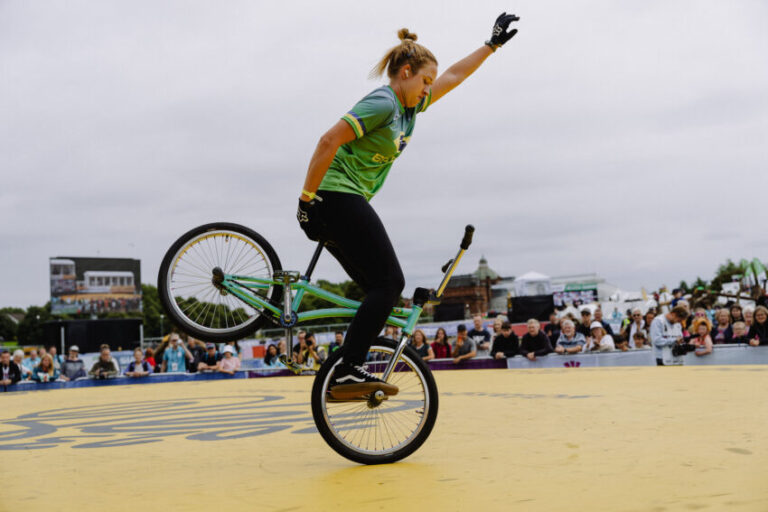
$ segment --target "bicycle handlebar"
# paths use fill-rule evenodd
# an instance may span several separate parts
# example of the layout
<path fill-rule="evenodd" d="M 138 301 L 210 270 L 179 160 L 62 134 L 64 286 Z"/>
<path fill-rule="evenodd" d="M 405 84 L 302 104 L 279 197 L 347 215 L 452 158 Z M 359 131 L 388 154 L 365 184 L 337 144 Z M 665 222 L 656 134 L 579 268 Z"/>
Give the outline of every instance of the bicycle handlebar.
<path fill-rule="evenodd" d="M 463 250 L 467 250 L 471 244 L 473 235 L 475 228 L 471 225 L 467 225 L 465 228 L 465 233 L 460 245 Z"/>

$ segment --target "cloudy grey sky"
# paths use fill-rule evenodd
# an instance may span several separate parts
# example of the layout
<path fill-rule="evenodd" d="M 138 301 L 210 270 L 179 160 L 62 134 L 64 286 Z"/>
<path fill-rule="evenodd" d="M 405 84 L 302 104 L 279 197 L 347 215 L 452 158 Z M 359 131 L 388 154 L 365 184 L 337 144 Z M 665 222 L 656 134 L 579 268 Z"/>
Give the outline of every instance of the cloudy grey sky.
<path fill-rule="evenodd" d="M 465 223 L 476 225 L 475 243 L 458 272 L 473 271 L 482 253 L 500 274 L 596 272 L 625 289 L 651 288 L 710 275 L 724 258 L 768 258 L 764 213 L 768 192 L 768 66 L 766 61 L 768 6 L 764 1 L 496 1 L 390 1 L 373 8 L 371 2 L 51 1 L 1 0 L 0 5 L 0 306 L 42 304 L 48 299 L 48 257 L 57 255 L 141 258 L 144 282 L 154 282 L 164 250 L 186 229 L 222 219 L 247 224 L 271 241 L 286 268 L 304 269 L 312 250 L 293 217 L 307 164 L 319 136 L 379 82 L 367 80 L 368 70 L 396 40 L 396 29 L 407 26 L 437 55 L 442 70 L 487 40 L 493 20 L 503 10 L 520 15 L 519 34 L 463 84 L 419 118 L 414 136 L 374 203 L 388 228 L 406 273 L 407 287 L 437 284 L 440 265 L 453 254 Z M 325 255 L 315 276 L 338 281 L 345 277 L 338 264 Z"/>

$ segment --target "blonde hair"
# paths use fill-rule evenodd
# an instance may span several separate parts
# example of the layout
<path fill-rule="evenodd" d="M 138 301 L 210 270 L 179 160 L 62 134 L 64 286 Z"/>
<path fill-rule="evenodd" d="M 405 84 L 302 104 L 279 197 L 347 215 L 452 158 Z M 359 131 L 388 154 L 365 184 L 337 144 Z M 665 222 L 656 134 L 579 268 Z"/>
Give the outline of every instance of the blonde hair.
<path fill-rule="evenodd" d="M 401 41 L 401 43 L 391 48 L 370 72 L 369 77 L 374 78 L 384 75 L 385 71 L 389 78 L 394 78 L 403 66 L 409 64 L 414 74 L 418 72 L 420 68 L 428 62 L 433 62 L 436 66 L 438 63 L 431 51 L 416 42 L 418 37 L 416 33 L 411 33 L 407 28 L 403 28 L 398 31 L 398 37 Z"/>
<path fill-rule="evenodd" d="M 698 334 L 698 329 L 701 325 L 705 325 L 707 329 L 707 334 L 711 333 L 712 325 L 708 318 L 704 317 L 699 317 L 694 320 L 692 327 L 693 334 Z"/>
<path fill-rule="evenodd" d="M 428 341 L 426 336 L 424 332 L 420 329 L 416 329 L 413 334 L 412 339 L 412 344 L 415 345 L 416 334 L 420 334 L 422 339 L 422 343 L 426 345 L 428 345 Z"/>

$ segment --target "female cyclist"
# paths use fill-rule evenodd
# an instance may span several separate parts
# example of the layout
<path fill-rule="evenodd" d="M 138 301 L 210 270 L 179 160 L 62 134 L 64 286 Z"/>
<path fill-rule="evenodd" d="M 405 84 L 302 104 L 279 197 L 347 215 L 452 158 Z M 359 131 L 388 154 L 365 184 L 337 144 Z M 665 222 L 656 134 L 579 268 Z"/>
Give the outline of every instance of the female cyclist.
<path fill-rule="evenodd" d="M 490 39 L 482 46 L 437 76 L 437 60 L 429 50 L 416 42 L 417 36 L 406 29 L 399 30 L 400 44 L 389 50 L 372 72 L 372 76 L 387 74 L 390 84 L 377 88 L 361 100 L 322 136 L 311 159 L 299 202 L 297 217 L 302 228 L 311 240 L 324 241 L 327 248 L 353 280 L 362 287 L 366 295 L 348 329 L 343 346 L 343 361 L 336 369 L 330 387 L 331 394 L 368 393 L 379 390 L 391 395 L 398 392 L 397 386 L 380 381 L 362 367 L 370 346 L 382 328 L 404 287 L 404 276 L 384 226 L 369 202 L 381 187 L 393 163 L 409 142 L 414 129 L 416 114 L 423 112 L 473 73 L 487 58 L 516 34 L 517 30 L 506 30 L 518 17 L 502 13 L 495 21 Z"/>

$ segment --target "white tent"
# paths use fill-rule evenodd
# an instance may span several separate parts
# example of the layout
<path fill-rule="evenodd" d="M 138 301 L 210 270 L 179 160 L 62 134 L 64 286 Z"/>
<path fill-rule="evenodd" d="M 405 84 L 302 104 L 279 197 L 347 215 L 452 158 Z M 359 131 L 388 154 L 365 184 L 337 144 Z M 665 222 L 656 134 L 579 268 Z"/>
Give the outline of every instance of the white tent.
<path fill-rule="evenodd" d="M 514 290 L 517 297 L 544 295 L 548 295 L 552 294 L 551 278 L 549 276 L 536 272 L 532 271 L 524 274 L 516 278 L 513 283 Z"/>

